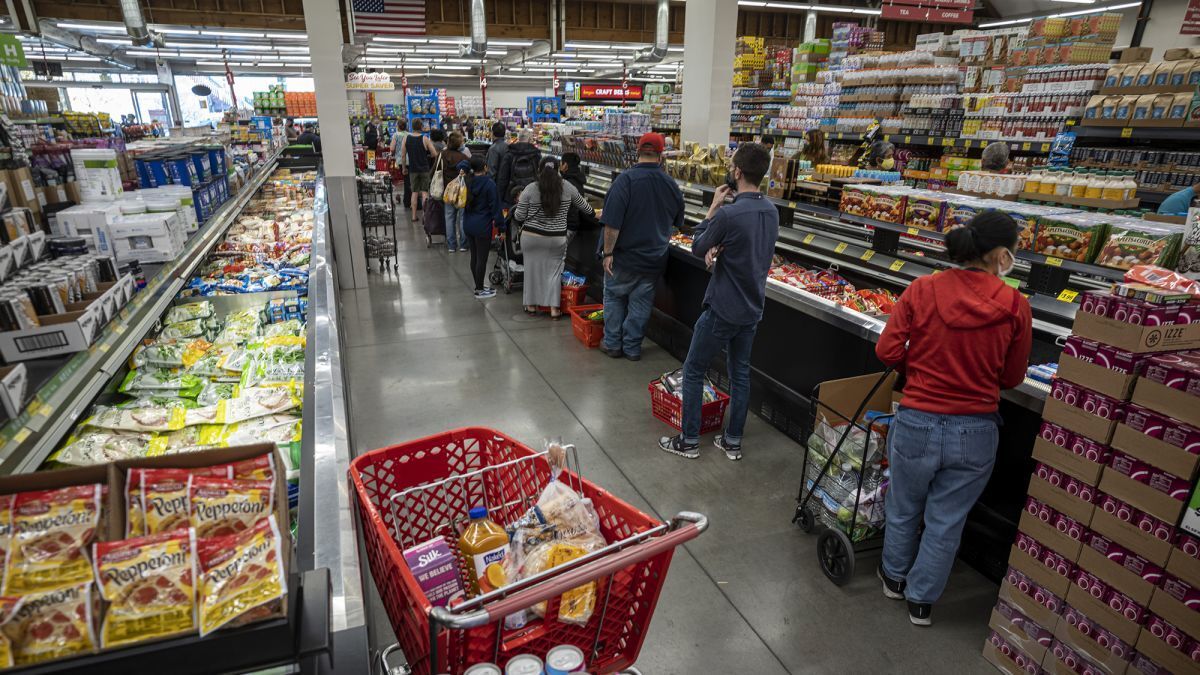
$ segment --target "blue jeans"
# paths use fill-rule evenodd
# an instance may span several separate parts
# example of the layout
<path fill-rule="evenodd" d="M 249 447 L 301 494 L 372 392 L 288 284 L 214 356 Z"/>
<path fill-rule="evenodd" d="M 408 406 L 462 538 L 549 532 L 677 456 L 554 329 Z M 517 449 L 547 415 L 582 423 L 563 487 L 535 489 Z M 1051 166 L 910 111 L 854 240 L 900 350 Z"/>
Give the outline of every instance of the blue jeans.
<path fill-rule="evenodd" d="M 630 356 L 640 356 L 643 337 L 652 309 L 657 275 L 652 276 L 626 272 L 614 268 L 614 274 L 605 277 L 603 297 L 605 329 L 603 345 L 607 350 L 619 350 Z"/>
<path fill-rule="evenodd" d="M 999 429 L 994 416 L 936 414 L 901 407 L 892 423 L 888 438 L 891 480 L 885 500 L 886 522 L 882 566 L 888 578 L 907 581 L 906 596 L 909 601 L 932 604 L 939 599 L 948 580 L 968 514 L 986 486 L 994 465 Z M 919 531 L 923 518 L 925 526 L 924 532 Z"/>
<path fill-rule="evenodd" d="M 463 232 L 463 220 L 465 209 L 459 209 L 447 201 L 444 205 L 444 210 L 446 233 L 447 250 L 457 250 L 467 246 L 467 239 Z"/>
<path fill-rule="evenodd" d="M 696 322 L 690 346 L 683 368 L 682 424 L 684 441 L 690 443 L 698 442 L 700 434 L 703 380 L 710 363 L 723 348 L 727 348 L 727 367 L 731 385 L 728 423 L 723 434 L 731 445 L 741 445 L 749 403 L 750 383 L 750 359 L 757 323 L 741 326 L 725 322 L 710 309 L 706 309 Z"/>

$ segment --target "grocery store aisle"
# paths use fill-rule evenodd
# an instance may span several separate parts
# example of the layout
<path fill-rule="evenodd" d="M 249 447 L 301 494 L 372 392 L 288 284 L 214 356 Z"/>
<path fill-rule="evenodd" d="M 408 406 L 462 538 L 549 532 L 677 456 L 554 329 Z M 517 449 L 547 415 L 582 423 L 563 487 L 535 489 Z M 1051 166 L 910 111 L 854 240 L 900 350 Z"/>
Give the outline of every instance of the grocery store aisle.
<path fill-rule="evenodd" d="M 748 421 L 744 461 L 731 463 L 708 443 L 705 456 L 693 462 L 661 452 L 654 441 L 669 429 L 651 417 L 645 383 L 680 363 L 649 342 L 641 363 L 610 359 L 580 345 L 567 322 L 525 316 L 518 293 L 482 303 L 471 297 L 467 255 L 427 248 L 423 234 L 402 220 L 398 274 L 373 272 L 371 287 L 342 294 L 343 335 L 351 397 L 352 433 L 359 452 L 457 427 L 476 425 L 497 428 L 534 447 L 546 436 L 559 436 L 578 445 L 585 476 L 640 508 L 666 518 L 682 510 L 702 511 L 712 520 L 709 531 L 676 554 L 638 665 L 646 675 L 872 672 L 993 673 L 980 656 L 997 588 L 965 565 L 959 565 L 935 614 L 936 626 L 922 630 L 908 624 L 903 604 L 883 599 L 873 572 L 877 556 L 862 557 L 854 581 L 839 589 L 826 580 L 816 563 L 815 540 L 790 524 L 801 467 L 801 448 L 754 416 Z M 376 644 L 391 644 L 390 626 L 376 599 L 370 616 Z"/>

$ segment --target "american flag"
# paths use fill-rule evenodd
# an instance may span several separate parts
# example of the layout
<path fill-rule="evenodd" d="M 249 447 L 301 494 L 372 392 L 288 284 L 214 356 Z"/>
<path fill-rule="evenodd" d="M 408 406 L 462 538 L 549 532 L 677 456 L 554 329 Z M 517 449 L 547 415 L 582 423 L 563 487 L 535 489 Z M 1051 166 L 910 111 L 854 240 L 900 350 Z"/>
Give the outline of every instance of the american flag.
<path fill-rule="evenodd" d="M 360 34 L 403 35 L 426 35 L 425 10 L 425 0 L 352 0 L 353 16 L 356 32 Z"/>

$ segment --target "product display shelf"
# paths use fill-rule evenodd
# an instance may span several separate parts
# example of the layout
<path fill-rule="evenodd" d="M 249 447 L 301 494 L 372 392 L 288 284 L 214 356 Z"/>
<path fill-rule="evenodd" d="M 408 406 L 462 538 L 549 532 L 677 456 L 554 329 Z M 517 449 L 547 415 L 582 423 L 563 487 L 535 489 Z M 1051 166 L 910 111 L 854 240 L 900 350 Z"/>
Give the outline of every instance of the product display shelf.
<path fill-rule="evenodd" d="M 240 194 L 226 203 L 188 242 L 183 253 L 173 261 L 163 265 L 148 279 L 147 284 L 102 330 L 88 349 L 64 357 L 41 359 L 26 362 L 30 375 L 28 391 L 32 397 L 21 413 L 0 429 L 0 475 L 34 471 L 54 449 L 105 383 L 122 368 L 126 357 L 154 324 L 213 245 L 273 170 L 277 154 L 268 158 L 255 176 L 244 185 Z"/>
<path fill-rule="evenodd" d="M 1080 125 L 1074 129 L 1078 139 L 1099 139 L 1108 140 L 1117 139 L 1155 141 L 1165 141 L 1191 143 L 1200 141 L 1200 128 L 1190 127 L 1148 127 L 1098 126 Z"/>

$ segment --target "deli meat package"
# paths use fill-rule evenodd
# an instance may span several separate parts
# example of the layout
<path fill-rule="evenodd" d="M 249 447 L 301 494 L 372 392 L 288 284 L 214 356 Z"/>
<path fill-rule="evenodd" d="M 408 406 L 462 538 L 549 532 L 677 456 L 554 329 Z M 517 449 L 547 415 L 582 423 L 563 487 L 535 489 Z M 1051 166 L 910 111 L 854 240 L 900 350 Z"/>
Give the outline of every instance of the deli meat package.
<path fill-rule="evenodd" d="M 250 529 L 234 534 L 198 540 L 197 551 L 199 568 L 200 634 L 204 636 L 224 626 L 244 623 L 269 613 L 286 593 L 286 580 L 283 562 L 282 542 L 274 514 L 259 520 Z"/>
<path fill-rule="evenodd" d="M 90 579 L 84 583 L 26 595 L 19 598 L 0 598 L 0 608 L 12 607 L 1 629 L 12 654 L 13 665 L 20 666 L 93 652 L 96 647 L 93 623 L 97 610 L 93 593 L 93 583 Z"/>
<path fill-rule="evenodd" d="M 12 509 L 12 530 L 4 588 L 5 595 L 24 595 L 89 583 L 93 580 L 92 567 L 87 555 L 100 517 L 103 488 L 99 483 L 49 490 L 18 493 L 14 499 Z"/>
<path fill-rule="evenodd" d="M 100 634 L 102 647 L 109 648 L 146 640 L 162 638 L 192 632 L 196 630 L 195 569 L 195 545 L 194 530 L 178 529 L 170 532 L 112 542 L 100 542 L 94 545 L 95 569 L 101 595 L 109 603 Z"/>

